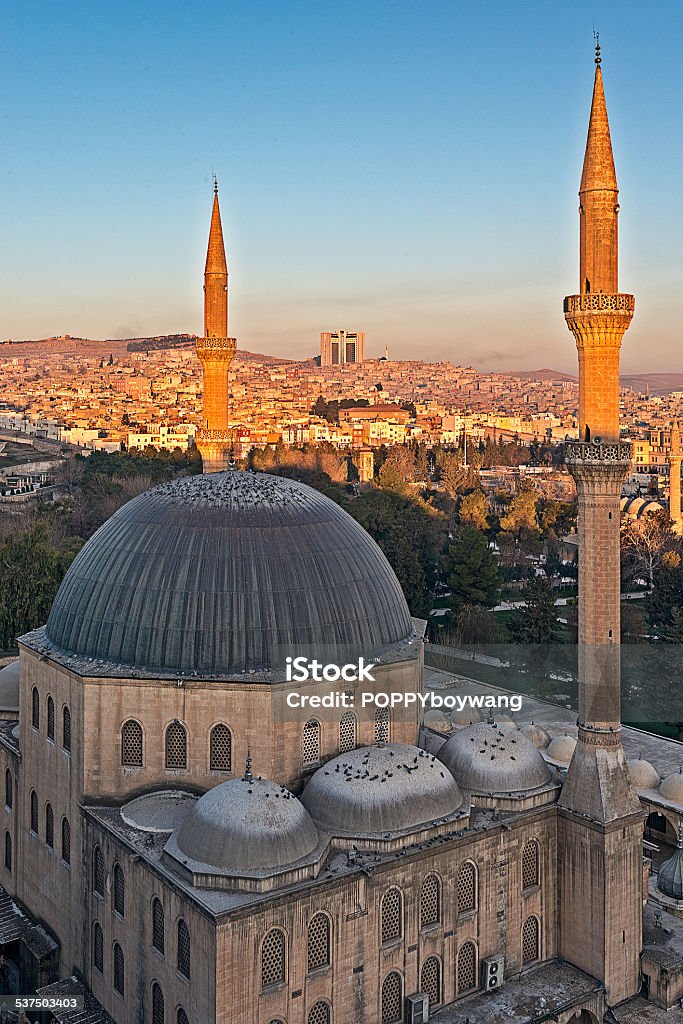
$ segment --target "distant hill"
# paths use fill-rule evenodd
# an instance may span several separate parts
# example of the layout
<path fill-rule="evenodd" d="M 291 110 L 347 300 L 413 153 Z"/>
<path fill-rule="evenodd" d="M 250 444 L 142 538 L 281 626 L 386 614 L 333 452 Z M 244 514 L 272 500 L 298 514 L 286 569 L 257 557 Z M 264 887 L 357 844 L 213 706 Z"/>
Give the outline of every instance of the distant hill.
<path fill-rule="evenodd" d="M 548 368 L 544 368 L 539 370 L 529 371 L 501 371 L 496 375 L 536 381 L 568 381 L 578 383 L 578 377 Z"/>
<path fill-rule="evenodd" d="M 657 373 L 625 374 L 620 377 L 622 386 L 633 390 L 639 393 L 644 393 L 648 387 L 650 395 L 657 396 L 664 395 L 672 391 L 683 390 L 683 373 L 671 372 Z M 548 381 L 552 380 L 577 382 L 579 377 L 547 368 L 531 371 L 508 371 L 502 372 L 498 375 L 536 381 Z"/>
<path fill-rule="evenodd" d="M 67 335 L 43 339 L 4 342 L 0 342 L 0 358 L 33 357 L 42 355 L 43 353 L 80 355 L 106 359 L 111 354 L 118 357 L 130 352 L 141 352 L 165 349 L 182 349 L 194 347 L 196 336 L 188 334 L 178 334 L 145 338 L 106 339 L 102 340 L 78 338 Z M 266 354 L 256 353 L 238 348 L 235 358 L 247 362 L 272 363 L 286 363 L 296 361 Z"/>

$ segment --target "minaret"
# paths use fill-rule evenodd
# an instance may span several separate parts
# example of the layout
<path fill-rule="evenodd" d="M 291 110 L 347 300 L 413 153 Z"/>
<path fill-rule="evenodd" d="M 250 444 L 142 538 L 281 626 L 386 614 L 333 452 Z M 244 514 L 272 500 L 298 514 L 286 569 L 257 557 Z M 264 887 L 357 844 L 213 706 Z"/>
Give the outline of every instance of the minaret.
<path fill-rule="evenodd" d="M 236 339 L 228 337 L 228 276 L 219 205 L 217 181 L 214 177 L 214 198 L 204 278 L 204 336 L 196 340 L 196 350 L 203 367 L 204 394 L 202 427 L 197 431 L 196 443 L 202 457 L 204 474 L 219 471 L 228 468 L 232 442 L 229 420 L 228 385 L 228 373 L 236 348 Z"/>
<path fill-rule="evenodd" d="M 578 638 L 579 696 L 578 741 L 559 802 L 560 955 L 605 983 L 610 1006 L 640 990 L 639 961 L 642 931 L 642 811 L 628 774 L 620 734 L 620 501 L 622 484 L 630 463 L 630 445 L 620 441 L 619 408 L 619 355 L 622 339 L 634 313 L 634 297 L 618 292 L 618 192 L 601 71 L 600 46 L 596 45 L 596 67 L 590 120 L 580 190 L 580 292 L 564 299 L 565 319 L 576 340 L 579 360 L 579 440 L 566 445 L 566 461 L 577 486 L 579 549 L 579 615 Z"/>
<path fill-rule="evenodd" d="M 669 489 L 669 511 L 674 531 L 680 534 L 683 530 L 683 520 L 681 512 L 681 463 L 683 459 L 683 452 L 680 446 L 680 433 L 678 424 L 675 420 L 672 426 L 669 459 L 670 478 Z"/>

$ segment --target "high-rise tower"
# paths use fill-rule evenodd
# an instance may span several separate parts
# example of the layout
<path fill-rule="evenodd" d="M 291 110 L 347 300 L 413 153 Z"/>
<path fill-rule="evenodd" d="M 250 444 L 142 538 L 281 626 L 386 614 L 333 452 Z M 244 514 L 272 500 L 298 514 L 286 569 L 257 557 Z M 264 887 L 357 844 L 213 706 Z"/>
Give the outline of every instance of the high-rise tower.
<path fill-rule="evenodd" d="M 642 811 L 627 771 L 620 735 L 620 503 L 622 484 L 630 463 L 630 446 L 619 439 L 619 355 L 622 339 L 634 313 L 634 297 L 618 291 L 618 192 L 603 85 L 598 44 L 591 112 L 580 189 L 580 292 L 564 299 L 565 319 L 576 340 L 579 360 L 579 441 L 567 444 L 566 461 L 577 486 L 579 547 L 579 717 L 578 742 L 560 798 L 560 955 L 604 982 L 610 1005 L 638 992 L 642 921 Z"/>
<path fill-rule="evenodd" d="M 228 337 L 228 276 L 219 205 L 217 182 L 214 178 L 214 197 L 204 278 L 204 336 L 196 340 L 196 350 L 203 367 L 204 394 L 202 427 L 197 431 L 196 442 L 203 461 L 203 472 L 208 473 L 226 469 L 229 463 L 232 440 L 229 419 L 229 402 L 228 373 L 236 348 L 236 339 Z"/>

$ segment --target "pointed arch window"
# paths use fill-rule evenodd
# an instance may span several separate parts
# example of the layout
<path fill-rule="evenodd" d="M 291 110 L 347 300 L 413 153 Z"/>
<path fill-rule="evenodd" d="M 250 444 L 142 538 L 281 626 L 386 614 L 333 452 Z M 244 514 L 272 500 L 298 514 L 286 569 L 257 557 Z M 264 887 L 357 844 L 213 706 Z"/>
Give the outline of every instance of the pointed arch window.
<path fill-rule="evenodd" d="M 49 849 L 54 849 L 54 814 L 51 804 L 48 802 L 45 809 L 45 842 Z"/>
<path fill-rule="evenodd" d="M 466 942 L 460 949 L 457 956 L 457 991 L 458 995 L 469 991 L 477 987 L 477 952 L 476 947 L 473 942 Z"/>
<path fill-rule="evenodd" d="M 38 834 L 38 801 L 36 792 L 33 789 L 30 794 L 30 831 L 36 835 Z"/>
<path fill-rule="evenodd" d="M 11 810 L 13 806 L 13 777 L 10 769 L 6 767 L 5 776 L 5 807 L 9 810 Z"/>
<path fill-rule="evenodd" d="M 403 1020 L 402 989 L 402 975 L 395 970 L 385 977 L 382 987 L 381 998 L 381 1018 L 382 1024 L 400 1024 Z"/>
<path fill-rule="evenodd" d="M 165 767 L 168 769 L 187 769 L 187 735 L 186 730 L 182 723 L 176 720 L 169 724 L 166 730 L 165 741 Z"/>
<path fill-rule="evenodd" d="M 152 947 L 159 953 L 163 955 L 165 950 L 165 935 L 164 912 L 163 906 L 160 900 L 155 896 L 152 902 Z"/>
<path fill-rule="evenodd" d="M 232 772 L 232 737 L 231 730 L 224 724 L 220 723 L 211 728 L 210 739 L 210 770 L 215 771 Z"/>
<path fill-rule="evenodd" d="M 143 734 L 142 727 L 139 722 L 133 719 L 130 719 L 123 723 L 121 731 L 121 764 L 125 767 L 143 767 Z"/>
<path fill-rule="evenodd" d="M 307 963 L 308 973 L 330 965 L 330 918 L 324 913 L 318 913 L 313 916 L 309 923 L 307 941 Z"/>
<path fill-rule="evenodd" d="M 51 695 L 48 695 L 47 700 L 47 739 L 54 742 L 55 736 L 55 710 L 54 701 Z"/>
<path fill-rule="evenodd" d="M 389 710 L 386 708 L 378 708 L 375 712 L 375 743 L 388 743 L 390 738 L 390 721 Z"/>
<path fill-rule="evenodd" d="M 178 973 L 189 980 L 191 976 L 191 951 L 189 931 L 186 924 L 182 918 L 180 918 L 177 927 L 177 967 Z"/>
<path fill-rule="evenodd" d="M 357 742 L 357 720 L 355 714 L 351 711 L 346 711 L 340 720 L 339 731 L 339 749 L 340 753 L 348 752 L 356 748 Z"/>
<path fill-rule="evenodd" d="M 40 727 L 40 699 L 38 689 L 33 686 L 32 693 L 32 727 L 38 731 Z"/>
<path fill-rule="evenodd" d="M 525 965 L 537 961 L 540 956 L 540 926 L 538 918 L 534 916 L 530 916 L 525 920 L 522 930 L 522 964 Z"/>
<path fill-rule="evenodd" d="M 163 993 L 159 985 L 156 981 L 152 986 L 152 1024 L 165 1024 L 165 1006 Z"/>
<path fill-rule="evenodd" d="M 303 727 L 302 746 L 303 768 L 311 767 L 319 764 L 321 759 L 321 731 L 320 722 L 315 719 L 309 719 Z"/>
<path fill-rule="evenodd" d="M 100 897 L 104 897 L 105 879 L 105 875 L 104 858 L 100 846 L 95 846 L 93 852 L 93 863 L 92 867 L 93 873 L 93 877 L 92 881 L 94 893 Z"/>
<path fill-rule="evenodd" d="M 119 864 L 115 862 L 113 870 L 113 885 L 112 889 L 113 909 L 122 919 L 125 915 L 125 879 L 123 870 Z"/>
<path fill-rule="evenodd" d="M 460 914 L 471 912 L 477 909 L 477 871 L 476 867 L 472 862 L 468 861 L 463 864 L 458 871 L 456 883 L 458 912 Z"/>
<path fill-rule="evenodd" d="M 308 1015 L 307 1024 L 330 1024 L 331 1020 L 331 1013 L 329 1004 L 322 999 L 314 1004 Z"/>
<path fill-rule="evenodd" d="M 425 992 L 429 998 L 429 1009 L 431 1010 L 440 1005 L 442 1001 L 441 992 L 441 965 L 437 956 L 430 956 L 422 966 L 420 977 L 420 991 Z"/>
<path fill-rule="evenodd" d="M 71 751 L 71 718 L 69 706 L 64 705 L 63 710 L 62 735 L 62 747 L 65 752 L 70 753 Z"/>
<path fill-rule="evenodd" d="M 189 1024 L 188 1018 L 183 1008 L 179 1007 L 177 1011 L 176 1024 Z"/>
<path fill-rule="evenodd" d="M 103 934 L 102 929 L 99 923 L 95 922 L 93 926 L 92 950 L 93 966 L 101 975 L 103 972 L 104 948 Z"/>
<path fill-rule="evenodd" d="M 10 832 L 6 829 L 5 836 L 5 848 L 4 861 L 5 867 L 10 873 L 12 870 L 12 840 Z"/>
<path fill-rule="evenodd" d="M 530 840 L 524 845 L 522 856 L 522 888 L 525 889 L 539 885 L 540 877 L 540 851 L 538 842 L 535 840 Z"/>
<path fill-rule="evenodd" d="M 115 943 L 113 949 L 113 988 L 122 997 L 125 993 L 125 965 L 123 952 L 119 944 Z"/>
<path fill-rule="evenodd" d="M 420 927 L 423 928 L 437 924 L 440 920 L 440 881 L 437 875 L 431 874 L 425 878 L 422 888 L 420 898 Z"/>
<path fill-rule="evenodd" d="M 63 816 L 61 824 L 61 842 L 62 844 L 61 859 L 65 865 L 70 866 L 71 835 L 69 822 L 67 818 Z"/>
<path fill-rule="evenodd" d="M 286 965 L 285 934 L 278 928 L 269 930 L 263 941 L 261 949 L 261 983 L 263 990 L 286 981 Z"/>
<path fill-rule="evenodd" d="M 403 931 L 403 901 L 401 891 L 397 888 L 392 888 L 385 893 L 381 905 L 381 938 L 382 944 L 396 940 L 402 937 Z"/>

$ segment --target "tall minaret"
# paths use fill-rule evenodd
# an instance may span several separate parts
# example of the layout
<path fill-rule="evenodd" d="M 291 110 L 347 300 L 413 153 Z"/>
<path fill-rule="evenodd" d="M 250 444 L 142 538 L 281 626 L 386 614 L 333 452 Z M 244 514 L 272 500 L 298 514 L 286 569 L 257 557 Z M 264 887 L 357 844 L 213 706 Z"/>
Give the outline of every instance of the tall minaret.
<path fill-rule="evenodd" d="M 620 733 L 620 501 L 622 484 L 630 463 L 630 445 L 620 441 L 619 408 L 619 356 L 621 341 L 634 313 L 634 296 L 618 292 L 618 191 L 602 80 L 600 50 L 597 44 L 594 89 L 580 191 L 580 292 L 564 299 L 565 320 L 576 340 L 579 360 L 579 441 L 567 444 L 566 461 L 576 483 L 578 499 L 579 564 L 579 703 L 578 742 L 559 801 L 560 956 L 605 982 L 610 1006 L 638 992 L 640 984 L 639 963 L 642 929 L 642 811 L 627 771 Z"/>
<path fill-rule="evenodd" d="M 218 185 L 214 177 L 214 198 L 204 278 L 204 336 L 196 340 L 196 350 L 203 367 L 204 401 L 202 428 L 197 431 L 196 443 L 202 457 L 204 473 L 225 470 L 229 464 L 232 440 L 229 421 L 228 373 L 236 348 L 236 339 L 228 337 L 228 276 L 218 197 Z"/>
<path fill-rule="evenodd" d="M 683 530 L 683 520 L 681 510 L 681 463 L 683 459 L 683 452 L 680 445 L 680 433 L 678 422 L 674 421 L 672 426 L 669 459 L 670 478 L 669 489 L 669 511 L 674 531 L 680 534 Z"/>

